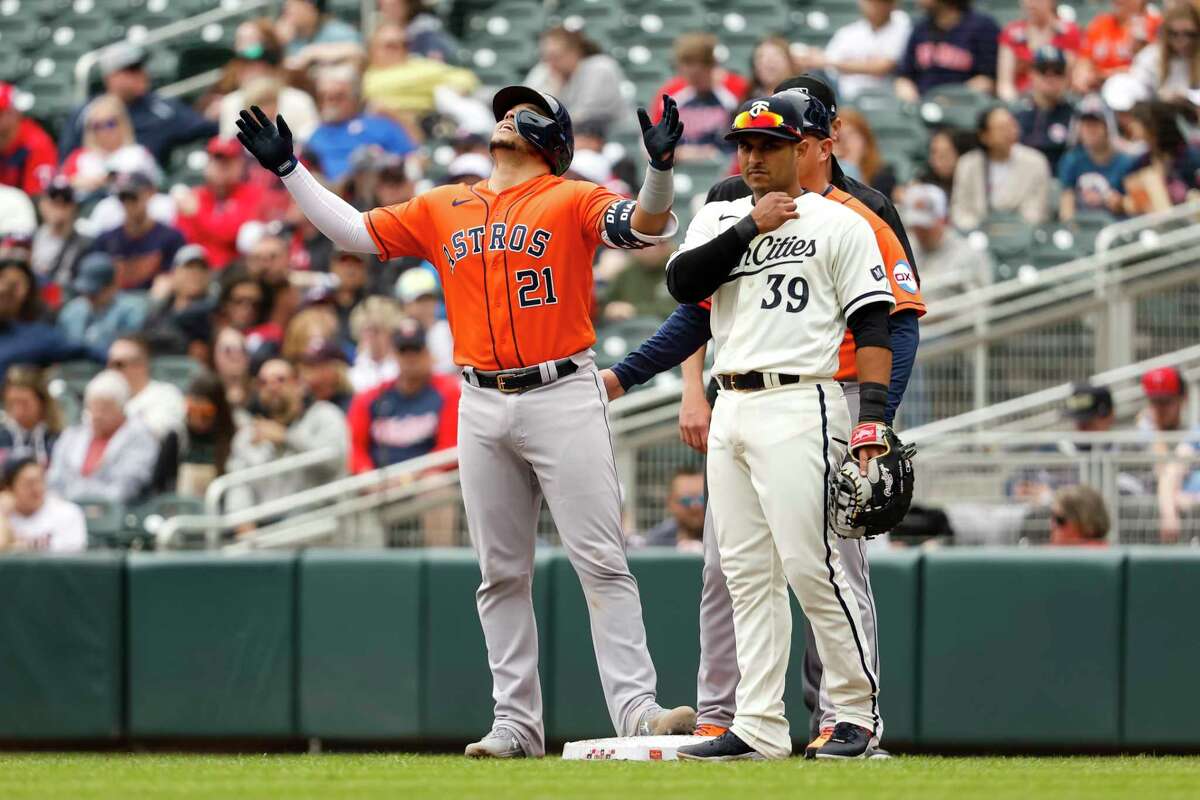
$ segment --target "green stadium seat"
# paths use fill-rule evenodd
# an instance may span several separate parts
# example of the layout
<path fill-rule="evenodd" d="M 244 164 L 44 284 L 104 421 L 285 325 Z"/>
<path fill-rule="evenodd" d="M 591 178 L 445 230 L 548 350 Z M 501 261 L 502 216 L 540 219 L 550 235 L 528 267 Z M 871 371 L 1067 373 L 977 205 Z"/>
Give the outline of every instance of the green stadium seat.
<path fill-rule="evenodd" d="M 1031 252 L 1032 262 L 1035 267 L 1041 269 L 1072 261 L 1087 255 L 1088 251 L 1078 243 L 1074 232 L 1065 226 L 1045 226 L 1034 231 L 1033 244 Z"/>
<path fill-rule="evenodd" d="M 74 501 L 83 510 L 86 521 L 90 549 L 119 549 L 123 546 L 126 517 L 126 510 L 123 504 L 103 498 L 81 498 Z"/>
<path fill-rule="evenodd" d="M 976 128 L 977 118 L 980 113 L 996 104 L 997 100 L 993 97 L 976 91 L 964 85 L 946 85 L 934 89 L 926 93 L 921 99 L 920 114 L 929 126 L 950 126 L 972 130 Z"/>

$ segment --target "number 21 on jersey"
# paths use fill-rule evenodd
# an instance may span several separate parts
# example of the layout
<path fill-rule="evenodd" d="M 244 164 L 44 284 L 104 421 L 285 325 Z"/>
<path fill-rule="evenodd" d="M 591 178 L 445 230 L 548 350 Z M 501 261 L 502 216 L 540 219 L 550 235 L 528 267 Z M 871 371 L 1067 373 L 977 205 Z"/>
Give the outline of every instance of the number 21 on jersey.
<path fill-rule="evenodd" d="M 547 266 L 540 269 L 524 269 L 516 272 L 515 276 L 518 286 L 518 299 L 520 307 L 525 308 L 556 304 L 558 299 L 554 291 L 553 274 L 552 267 Z"/>

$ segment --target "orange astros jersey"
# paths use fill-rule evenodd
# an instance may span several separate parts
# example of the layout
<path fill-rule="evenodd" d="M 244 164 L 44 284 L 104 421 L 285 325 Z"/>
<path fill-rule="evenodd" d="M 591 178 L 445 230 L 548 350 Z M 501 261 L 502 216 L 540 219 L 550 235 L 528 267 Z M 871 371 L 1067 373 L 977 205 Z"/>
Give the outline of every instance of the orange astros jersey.
<path fill-rule="evenodd" d="M 891 314 L 906 310 L 915 310 L 919 318 L 924 315 L 926 310 L 914 273 L 908 262 L 903 248 L 895 234 L 887 224 L 859 200 L 841 189 L 832 187 L 825 196 L 829 199 L 841 203 L 857 213 L 869 222 L 875 234 L 877 243 L 884 260 L 884 266 L 895 301 Z M 839 367 L 835 379 L 843 382 L 856 380 L 855 344 L 851 332 L 847 329 L 839 353 Z"/>
<path fill-rule="evenodd" d="M 402 204 L 374 209 L 364 214 L 369 232 L 383 259 L 417 255 L 434 264 L 440 274 L 456 364 L 486 370 L 510 369 L 562 358 L 590 348 L 596 339 L 589 315 L 593 290 L 593 255 L 599 244 L 611 244 L 605 234 L 606 213 L 632 213 L 633 202 L 590 182 L 569 180 L 547 174 L 495 194 L 486 183 L 441 186 Z"/>

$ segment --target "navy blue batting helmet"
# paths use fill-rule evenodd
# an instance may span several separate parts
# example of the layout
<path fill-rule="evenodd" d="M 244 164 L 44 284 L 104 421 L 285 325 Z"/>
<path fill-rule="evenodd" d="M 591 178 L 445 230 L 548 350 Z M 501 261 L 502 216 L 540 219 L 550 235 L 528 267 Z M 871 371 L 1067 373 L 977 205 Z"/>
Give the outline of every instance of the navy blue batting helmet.
<path fill-rule="evenodd" d="M 515 85 L 501 88 L 493 97 L 493 111 L 497 121 L 501 120 L 510 109 L 520 104 L 532 104 L 543 113 L 524 108 L 514 115 L 514 123 L 518 134 L 532 145 L 549 164 L 553 174 L 560 176 L 567 171 L 573 159 L 574 143 L 571 119 L 566 109 L 557 98 L 524 86 Z"/>

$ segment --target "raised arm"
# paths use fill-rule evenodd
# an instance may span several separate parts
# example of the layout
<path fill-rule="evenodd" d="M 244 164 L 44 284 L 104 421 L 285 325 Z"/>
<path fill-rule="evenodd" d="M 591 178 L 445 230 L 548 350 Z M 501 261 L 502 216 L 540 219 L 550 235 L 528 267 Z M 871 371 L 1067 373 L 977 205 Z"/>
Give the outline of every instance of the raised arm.
<path fill-rule="evenodd" d="M 675 148 L 685 129 L 680 120 L 676 101 L 668 95 L 663 94 L 663 113 L 657 124 L 652 124 L 645 108 L 638 108 L 638 115 L 643 134 L 643 139 L 650 161 L 646 176 L 631 218 L 631 226 L 635 232 L 651 235 L 660 235 L 665 233 L 671 221 L 670 209 L 673 202 L 673 167 Z"/>
<path fill-rule="evenodd" d="M 237 138 L 264 168 L 278 175 L 303 212 L 313 225 L 340 248 L 351 251 L 379 255 L 379 250 L 369 234 L 362 213 L 319 183 L 316 179 L 295 157 L 292 133 L 281 115 L 277 116 L 277 124 L 272 122 L 258 106 L 252 106 L 250 110 L 242 110 L 236 123 L 239 130 Z"/>

